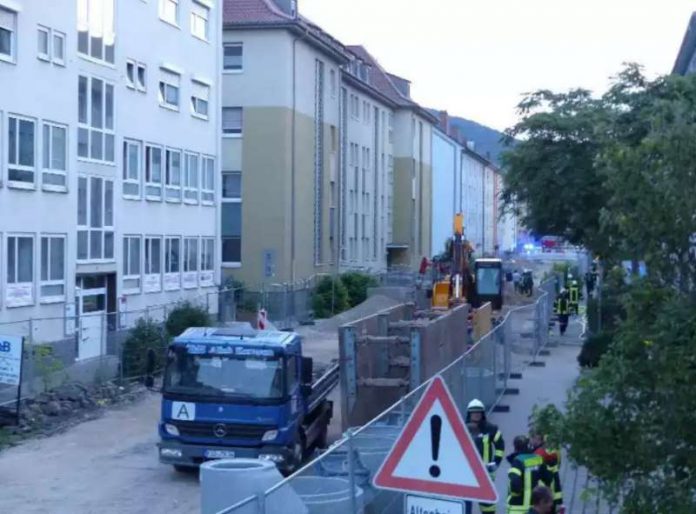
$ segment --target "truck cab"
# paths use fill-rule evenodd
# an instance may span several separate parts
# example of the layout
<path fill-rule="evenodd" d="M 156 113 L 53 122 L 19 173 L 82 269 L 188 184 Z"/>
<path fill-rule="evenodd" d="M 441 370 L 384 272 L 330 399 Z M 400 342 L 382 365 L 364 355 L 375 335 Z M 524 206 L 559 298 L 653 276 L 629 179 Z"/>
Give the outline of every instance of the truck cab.
<path fill-rule="evenodd" d="M 191 328 L 175 339 L 168 349 L 162 389 L 161 416 L 159 424 L 159 458 L 162 463 L 171 464 L 178 470 L 196 467 L 207 460 L 237 458 L 262 458 L 276 463 L 282 472 L 293 472 L 301 463 L 309 446 L 325 446 L 333 405 L 326 398 L 339 379 L 337 367 L 314 383 L 312 359 L 303 357 L 301 337 L 295 333 L 256 330 L 245 322 L 225 328 Z"/>

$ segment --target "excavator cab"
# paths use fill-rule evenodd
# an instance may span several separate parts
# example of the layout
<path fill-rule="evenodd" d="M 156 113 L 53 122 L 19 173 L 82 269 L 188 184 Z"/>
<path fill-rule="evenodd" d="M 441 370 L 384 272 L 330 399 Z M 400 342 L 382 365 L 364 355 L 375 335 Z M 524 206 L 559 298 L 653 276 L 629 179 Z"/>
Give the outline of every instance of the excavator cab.
<path fill-rule="evenodd" d="M 476 304 L 481 305 L 487 302 L 491 302 L 493 310 L 501 310 L 503 303 L 503 267 L 501 259 L 496 259 L 489 258 L 485 259 L 477 259 L 475 262 L 475 290 Z"/>

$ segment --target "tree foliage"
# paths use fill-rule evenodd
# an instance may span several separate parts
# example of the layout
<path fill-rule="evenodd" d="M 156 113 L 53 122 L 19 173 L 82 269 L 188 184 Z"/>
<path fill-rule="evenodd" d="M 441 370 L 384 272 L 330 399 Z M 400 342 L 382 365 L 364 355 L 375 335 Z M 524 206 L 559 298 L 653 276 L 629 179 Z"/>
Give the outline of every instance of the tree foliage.
<path fill-rule="evenodd" d="M 597 366 L 584 373 L 570 394 L 564 414 L 549 406 L 536 412 L 536 423 L 566 447 L 571 458 L 598 478 L 609 493 L 622 494 L 622 513 L 658 513 L 683 514 L 696 512 L 696 397 L 691 386 L 696 382 L 696 195 L 696 76 L 671 76 L 648 80 L 637 65 L 629 65 L 617 76 L 609 90 L 599 98 L 579 89 L 562 95 L 543 90 L 528 96 L 520 105 L 521 121 L 507 133 L 522 141 L 503 156 L 507 174 L 503 198 L 507 209 L 519 209 L 527 226 L 537 233 L 559 235 L 598 254 L 609 264 L 628 259 L 646 261 L 648 278 L 625 286 L 617 276 L 608 299 L 614 313 L 609 319 L 602 316 L 602 326 L 605 331 L 595 342 L 607 351 L 591 363 Z"/>

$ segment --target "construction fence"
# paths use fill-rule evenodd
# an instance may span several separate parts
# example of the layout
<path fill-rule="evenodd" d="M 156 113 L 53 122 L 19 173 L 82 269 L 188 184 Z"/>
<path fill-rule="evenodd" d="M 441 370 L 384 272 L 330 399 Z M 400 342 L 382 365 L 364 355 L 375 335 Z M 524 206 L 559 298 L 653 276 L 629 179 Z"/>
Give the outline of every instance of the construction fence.
<path fill-rule="evenodd" d="M 372 487 L 372 480 L 433 377 L 410 375 L 410 390 L 382 413 L 361 426 L 348 428 L 343 438 L 297 473 L 268 490 L 244 499 L 224 510 L 221 514 L 272 514 L 285 512 L 289 496 L 298 497 L 307 508 L 306 512 L 329 512 L 318 507 L 330 505 L 332 514 L 364 513 L 369 514 L 399 514 L 403 513 L 405 497 L 402 493 L 379 490 Z M 553 283 L 544 283 L 538 300 L 533 304 L 510 311 L 492 330 L 472 344 L 468 344 L 466 329 L 461 331 L 463 353 L 437 374 L 445 381 L 460 413 L 464 415 L 468 402 L 475 398 L 482 399 L 491 410 L 499 403 L 515 370 L 534 362 L 547 343 L 555 291 Z"/>

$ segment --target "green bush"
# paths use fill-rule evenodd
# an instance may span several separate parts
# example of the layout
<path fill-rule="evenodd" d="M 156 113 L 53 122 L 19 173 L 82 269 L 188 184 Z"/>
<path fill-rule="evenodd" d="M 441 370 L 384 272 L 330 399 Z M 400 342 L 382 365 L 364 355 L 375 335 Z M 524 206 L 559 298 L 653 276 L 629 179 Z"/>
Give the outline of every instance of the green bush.
<path fill-rule="evenodd" d="M 141 318 L 129 332 L 128 337 L 124 343 L 122 360 L 123 374 L 124 378 L 139 377 L 146 375 L 147 361 L 147 354 L 150 349 L 154 350 L 155 360 L 155 369 L 160 369 L 163 363 L 165 350 L 167 343 L 167 339 L 160 324 L 148 318 Z"/>
<path fill-rule="evenodd" d="M 322 278 L 313 294 L 312 302 L 315 318 L 322 319 L 326 318 L 344 311 L 349 308 L 349 301 L 348 292 L 344 284 L 340 278 L 326 277 Z"/>
<path fill-rule="evenodd" d="M 171 337 L 177 337 L 187 329 L 193 327 L 206 327 L 210 325 L 211 321 L 207 311 L 203 308 L 193 305 L 189 302 L 183 302 L 170 312 L 165 325 L 167 334 Z"/>
<path fill-rule="evenodd" d="M 578 362 L 582 368 L 594 368 L 598 366 L 601 358 L 609 348 L 613 340 L 614 334 L 610 332 L 602 332 L 598 334 L 589 336 L 585 341 L 578 357 Z"/>
<path fill-rule="evenodd" d="M 356 272 L 349 272 L 341 275 L 340 279 L 347 291 L 348 296 L 348 300 L 350 307 L 354 307 L 365 301 L 367 297 L 368 288 L 377 286 L 378 284 L 375 278 L 367 274 Z"/>

